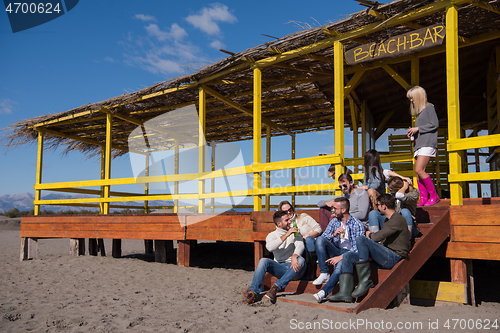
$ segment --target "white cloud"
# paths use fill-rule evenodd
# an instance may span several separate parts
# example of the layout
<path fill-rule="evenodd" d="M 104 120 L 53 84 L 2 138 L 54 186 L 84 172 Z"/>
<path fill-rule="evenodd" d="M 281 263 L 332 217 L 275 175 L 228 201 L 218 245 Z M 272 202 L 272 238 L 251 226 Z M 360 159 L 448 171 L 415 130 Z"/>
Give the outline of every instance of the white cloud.
<path fill-rule="evenodd" d="M 113 63 L 116 61 L 111 57 L 108 56 L 104 58 L 104 61 L 112 63 Z"/>
<path fill-rule="evenodd" d="M 223 48 L 226 45 L 222 43 L 222 42 L 218 40 L 215 40 L 209 44 L 210 46 L 211 47 L 218 50 L 219 49 Z"/>
<path fill-rule="evenodd" d="M 169 74 L 179 74 L 183 73 L 183 69 L 179 63 L 175 61 L 161 58 L 157 55 L 149 53 L 145 57 L 139 56 L 126 56 L 126 60 L 125 62 L 131 65 L 136 65 L 152 73 L 157 74 L 159 73 L 168 75 Z"/>
<path fill-rule="evenodd" d="M 170 31 L 163 31 L 159 28 L 157 24 L 151 24 L 145 28 L 149 35 L 156 37 L 160 41 L 174 40 L 178 41 L 181 40 L 188 35 L 186 31 L 175 23 L 171 25 Z"/>
<path fill-rule="evenodd" d="M 2 98 L 4 99 L 0 99 L 0 114 L 12 114 L 14 107 L 19 104 L 18 103 L 7 98 Z"/>
<path fill-rule="evenodd" d="M 217 22 L 230 23 L 237 22 L 237 18 L 231 13 L 229 11 L 227 6 L 219 3 L 211 4 L 209 8 L 206 7 L 202 9 L 198 15 L 191 15 L 186 18 L 187 21 L 195 27 L 206 33 L 210 35 L 220 35 L 220 30 L 219 26 Z"/>
<path fill-rule="evenodd" d="M 157 21 L 155 17 L 150 15 L 140 14 L 138 14 L 133 17 L 135 18 L 145 22 L 147 21 L 151 21 L 155 22 Z"/>

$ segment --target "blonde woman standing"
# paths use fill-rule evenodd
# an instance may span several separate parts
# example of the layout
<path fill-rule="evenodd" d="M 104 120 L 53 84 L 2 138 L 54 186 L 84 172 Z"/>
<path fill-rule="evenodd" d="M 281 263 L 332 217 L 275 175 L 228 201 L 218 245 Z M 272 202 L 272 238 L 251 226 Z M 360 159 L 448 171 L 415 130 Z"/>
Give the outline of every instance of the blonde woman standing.
<path fill-rule="evenodd" d="M 423 88 L 419 86 L 411 87 L 407 92 L 407 97 L 410 101 L 410 109 L 412 115 L 416 115 L 415 126 L 408 130 L 407 135 L 410 139 L 414 137 L 414 147 L 415 169 L 418 180 L 418 187 L 421 199 L 417 206 L 431 206 L 440 201 L 432 180 L 425 170 L 429 162 L 431 157 L 436 157 L 438 141 L 438 131 L 439 121 L 433 104 L 428 103 L 426 92 Z"/>

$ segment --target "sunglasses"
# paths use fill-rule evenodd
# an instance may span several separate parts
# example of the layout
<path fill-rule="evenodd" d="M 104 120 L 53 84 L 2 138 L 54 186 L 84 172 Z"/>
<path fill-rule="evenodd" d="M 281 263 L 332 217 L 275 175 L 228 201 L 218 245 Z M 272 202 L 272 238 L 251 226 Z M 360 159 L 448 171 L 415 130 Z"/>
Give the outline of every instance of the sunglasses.
<path fill-rule="evenodd" d="M 348 184 L 342 184 L 341 183 L 340 188 L 346 188 L 347 189 L 348 188 Z"/>
<path fill-rule="evenodd" d="M 289 214 L 293 213 L 293 208 L 291 207 L 287 210 L 283 210 L 287 212 L 287 214 Z"/>

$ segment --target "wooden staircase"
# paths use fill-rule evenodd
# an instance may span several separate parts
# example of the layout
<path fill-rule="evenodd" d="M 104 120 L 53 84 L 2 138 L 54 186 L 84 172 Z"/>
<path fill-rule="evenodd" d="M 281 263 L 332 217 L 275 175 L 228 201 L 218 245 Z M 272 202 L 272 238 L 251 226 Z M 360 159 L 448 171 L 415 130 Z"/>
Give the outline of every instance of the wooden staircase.
<path fill-rule="evenodd" d="M 370 308 L 387 308 L 392 301 L 409 282 L 415 274 L 442 244 L 447 239 L 450 234 L 450 221 L 449 207 L 437 205 L 432 207 L 427 207 L 424 209 L 418 209 L 417 217 L 421 234 L 421 237 L 417 238 L 414 245 L 407 258 L 403 259 L 390 270 L 376 269 L 372 270 L 372 279 L 376 285 L 362 298 L 358 298 L 359 303 L 348 304 L 326 302 L 319 304 L 315 302 L 310 295 L 306 301 L 304 297 L 298 298 L 287 294 L 286 297 L 277 297 L 280 301 L 309 306 L 325 308 L 338 311 L 346 312 L 357 313 Z M 291 281 L 284 292 L 293 294 L 304 293 L 316 293 L 320 288 L 320 286 L 315 286 L 311 283 L 306 281 Z M 264 281 L 264 287 L 269 287 L 277 280 L 268 276 Z"/>

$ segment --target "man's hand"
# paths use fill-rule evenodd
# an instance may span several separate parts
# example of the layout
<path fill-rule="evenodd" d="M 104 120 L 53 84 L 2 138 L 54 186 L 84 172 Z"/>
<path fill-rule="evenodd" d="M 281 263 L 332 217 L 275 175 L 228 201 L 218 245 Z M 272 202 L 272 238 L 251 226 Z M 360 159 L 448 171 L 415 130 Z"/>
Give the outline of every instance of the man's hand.
<path fill-rule="evenodd" d="M 345 230 L 343 227 L 339 227 L 332 235 L 334 237 L 335 237 L 340 234 L 346 231 Z"/>
<path fill-rule="evenodd" d="M 333 207 L 334 201 L 335 200 L 328 200 L 330 201 L 326 201 L 325 204 L 325 205 L 329 207 Z"/>
<path fill-rule="evenodd" d="M 335 267 L 342 259 L 343 258 L 341 254 L 340 256 L 336 256 L 328 259 L 327 258 L 326 263 L 328 263 L 334 266 Z"/>
<path fill-rule="evenodd" d="M 291 259 L 291 266 L 295 272 L 298 272 L 302 266 L 300 264 L 298 260 L 298 255 L 294 254 Z"/>
<path fill-rule="evenodd" d="M 365 236 L 368 238 L 370 238 L 370 236 L 368 236 L 374 232 L 370 231 L 365 231 Z"/>

